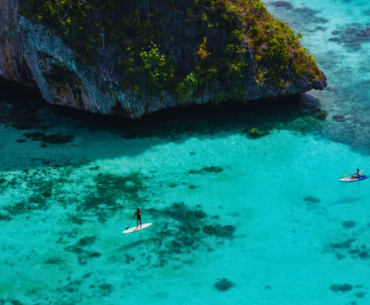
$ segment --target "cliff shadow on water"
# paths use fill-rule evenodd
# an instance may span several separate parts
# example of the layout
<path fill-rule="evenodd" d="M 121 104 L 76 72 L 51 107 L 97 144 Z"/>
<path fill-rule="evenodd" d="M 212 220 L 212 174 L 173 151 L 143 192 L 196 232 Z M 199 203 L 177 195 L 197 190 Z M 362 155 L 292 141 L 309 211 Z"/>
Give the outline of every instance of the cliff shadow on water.
<path fill-rule="evenodd" d="M 247 137 L 256 138 L 269 135 L 272 130 L 287 129 L 299 132 L 320 131 L 322 122 L 325 117 L 325 111 L 320 108 L 320 102 L 308 94 L 254 101 L 244 103 L 229 101 L 220 104 L 194 105 L 163 110 L 151 114 L 141 119 L 135 120 L 123 117 L 93 114 L 66 107 L 51 105 L 47 103 L 35 92 L 12 87 L 3 83 L 0 88 L 0 103 L 1 111 L 0 122 L 2 126 L 4 138 L 2 145 L 10 145 L 17 150 L 25 152 L 28 145 L 37 146 L 44 149 L 32 149 L 24 153 L 23 158 L 11 166 L 3 167 L 14 169 L 25 169 L 29 167 L 27 160 L 33 159 L 33 165 L 43 167 L 43 163 L 49 166 L 55 164 L 64 165 L 77 160 L 92 161 L 96 158 L 102 159 L 118 157 L 124 155 L 137 155 L 157 144 L 175 141 L 185 141 L 190 137 L 206 138 L 211 137 L 223 137 L 230 134 L 243 134 Z M 96 143 L 102 140 L 108 146 L 110 139 L 115 143 L 112 147 L 101 147 L 95 156 L 83 153 L 96 149 Z M 145 139 L 149 141 L 140 141 L 140 144 L 128 149 L 117 140 Z M 49 162 L 45 159 L 51 151 L 60 153 L 60 159 Z"/>
<path fill-rule="evenodd" d="M 135 155 L 139 154 L 159 142 L 185 141 L 190 137 L 223 137 L 229 134 L 243 134 L 247 137 L 257 138 L 267 135 L 274 129 L 287 129 L 299 132 L 320 131 L 322 120 L 325 116 L 325 111 L 320 108 L 320 101 L 307 94 L 297 95 L 275 99 L 268 99 L 243 103 L 230 101 L 219 104 L 201 105 L 194 105 L 162 110 L 137 120 L 121 117 L 93 114 L 62 106 L 48 105 L 36 92 L 25 91 L 2 84 L 0 90 L 0 101 L 1 113 L 0 122 L 3 127 L 3 132 L 8 134 L 15 133 L 19 134 L 15 141 L 20 150 L 33 143 L 38 143 L 47 156 L 48 150 L 56 147 L 60 150 L 74 154 L 76 146 L 84 145 L 84 151 L 89 150 L 89 146 L 95 145 L 98 140 L 96 133 L 100 132 L 104 133 L 104 142 L 108 139 L 156 139 L 156 141 L 141 141 L 140 145 L 132 149 L 100 149 L 98 159 L 111 158 L 124 155 Z M 81 159 L 92 161 L 91 156 L 80 155 Z M 69 162 L 66 158 L 57 163 Z M 85 138 L 84 142 L 78 141 L 81 137 Z M 22 162 L 18 162 L 18 166 L 22 167 Z"/>

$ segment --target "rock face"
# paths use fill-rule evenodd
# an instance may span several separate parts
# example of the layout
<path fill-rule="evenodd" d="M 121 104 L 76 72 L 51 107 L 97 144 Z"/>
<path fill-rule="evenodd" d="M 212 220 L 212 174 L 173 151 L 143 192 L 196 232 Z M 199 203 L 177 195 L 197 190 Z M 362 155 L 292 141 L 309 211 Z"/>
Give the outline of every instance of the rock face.
<path fill-rule="evenodd" d="M 226 1 L 218 8 L 206 7 L 207 1 L 193 1 L 199 4 L 172 4 L 161 1 L 152 1 L 152 6 L 145 7 L 144 1 L 135 1 L 141 5 L 137 10 L 141 16 L 151 16 L 152 9 L 161 22 L 155 34 L 149 37 L 154 43 L 142 37 L 135 39 L 139 34 L 115 35 L 121 28 L 112 26 L 126 19 L 130 11 L 124 7 L 133 5 L 132 1 L 120 1 L 115 12 L 102 14 L 99 24 L 104 28 L 94 28 L 85 35 L 81 34 L 83 27 L 75 27 L 75 21 L 69 21 L 70 27 L 66 29 L 65 17 L 73 11 L 66 10 L 64 16 L 44 18 L 40 12 L 32 8 L 28 0 L 0 0 L 0 78 L 40 90 L 46 101 L 52 104 L 64 105 L 96 113 L 127 116 L 136 118 L 163 108 L 194 103 L 204 103 L 222 101 L 229 99 L 248 100 L 306 92 L 312 89 L 323 90 L 326 85 L 326 77 L 317 67 L 313 59 L 299 44 L 299 38 L 283 23 L 273 19 L 258 0 L 251 1 L 243 6 L 235 6 L 234 2 Z M 77 45 L 76 41 L 82 45 L 89 43 L 85 49 Z M 130 26 L 142 21 L 135 20 Z"/>
<path fill-rule="evenodd" d="M 37 83 L 33 80 L 32 73 L 23 55 L 21 47 L 19 43 L 18 27 L 16 18 L 18 9 L 16 0 L 0 0 L 0 80 L 4 79 L 32 87 L 37 88 Z"/>

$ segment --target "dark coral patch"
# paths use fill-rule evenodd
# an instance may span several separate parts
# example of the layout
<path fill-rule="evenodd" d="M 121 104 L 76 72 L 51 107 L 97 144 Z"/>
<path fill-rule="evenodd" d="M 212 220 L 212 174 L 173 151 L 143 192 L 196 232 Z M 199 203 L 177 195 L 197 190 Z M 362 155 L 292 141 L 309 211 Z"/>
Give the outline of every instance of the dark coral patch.
<path fill-rule="evenodd" d="M 73 136 L 69 135 L 66 136 L 54 134 L 50 135 L 45 135 L 45 133 L 39 132 L 36 132 L 32 133 L 26 133 L 22 135 L 26 137 L 32 139 L 32 141 L 41 141 L 45 143 L 54 144 L 65 144 L 73 141 Z"/>
<path fill-rule="evenodd" d="M 87 246 L 91 245 L 96 241 L 97 237 L 98 236 L 89 236 L 87 237 L 81 238 L 77 244 L 77 245 L 81 247 L 83 246 Z"/>
<path fill-rule="evenodd" d="M 330 244 L 329 249 L 336 255 L 337 259 L 343 259 L 345 256 L 345 254 L 349 254 L 353 260 L 354 259 L 369 260 L 370 258 L 369 249 L 368 249 L 366 244 L 361 245 L 361 246 L 354 244 L 355 243 L 355 239 L 349 239 L 341 243 L 334 243 Z"/>
<path fill-rule="evenodd" d="M 110 217 L 123 208 L 128 207 L 116 202 L 120 199 L 126 199 L 128 204 L 132 207 L 142 206 L 146 199 L 142 195 L 147 189 L 143 182 L 144 179 L 137 173 L 132 173 L 125 176 L 109 174 L 104 174 L 100 173 L 93 179 L 96 183 L 96 192 L 90 192 L 86 194 L 85 199 L 80 201 L 77 206 L 77 211 L 80 216 L 93 216 L 97 217 L 99 222 L 104 223 Z"/>
<path fill-rule="evenodd" d="M 192 174 L 197 174 L 214 173 L 219 173 L 223 171 L 224 170 L 220 167 L 214 166 L 210 166 L 212 167 L 205 167 L 199 170 L 191 170 L 187 173 Z"/>
<path fill-rule="evenodd" d="M 337 254 L 336 256 L 337 260 L 341 260 L 345 258 L 345 256 L 341 254 Z"/>
<path fill-rule="evenodd" d="M 355 222 L 353 221 L 345 221 L 342 223 L 343 227 L 347 228 L 351 228 L 355 227 Z"/>
<path fill-rule="evenodd" d="M 370 27 L 363 28 L 355 27 L 348 27 L 348 28 L 344 30 L 340 30 L 332 32 L 333 35 L 337 35 L 340 37 L 334 37 L 329 39 L 330 41 L 339 43 L 353 50 L 356 51 L 360 49 L 362 44 L 370 41 Z"/>
<path fill-rule="evenodd" d="M 75 224 L 82 225 L 84 222 L 85 221 L 81 218 L 75 215 L 69 215 L 69 221 L 70 221 Z"/>
<path fill-rule="evenodd" d="M 79 264 L 83 265 L 87 263 L 89 259 L 100 257 L 101 255 L 101 253 L 96 252 L 92 252 L 81 249 L 83 248 L 79 245 L 74 245 L 76 246 L 69 246 L 65 248 L 66 251 L 74 253 L 78 256 L 77 257 Z"/>
<path fill-rule="evenodd" d="M 125 263 L 128 264 L 129 264 L 133 261 L 135 261 L 135 259 L 136 258 L 132 257 L 126 253 L 124 256 L 125 256 Z"/>
<path fill-rule="evenodd" d="M 333 118 L 336 122 L 345 122 L 346 120 L 344 115 L 342 114 L 336 114 L 338 115 L 334 115 Z"/>
<path fill-rule="evenodd" d="M 203 231 L 208 235 L 215 235 L 219 237 L 226 237 L 230 238 L 234 234 L 235 228 L 234 226 L 230 225 L 223 226 L 219 225 L 209 225 L 203 227 Z"/>
<path fill-rule="evenodd" d="M 331 243 L 330 246 L 334 249 L 348 249 L 350 248 L 352 243 L 355 242 L 355 239 L 349 239 L 344 242 L 340 243 Z"/>
<path fill-rule="evenodd" d="M 125 176 L 122 176 L 110 174 L 100 174 L 93 179 L 97 184 L 98 195 L 102 198 L 112 198 L 110 199 L 115 200 L 123 196 L 129 200 L 133 201 L 137 203 L 142 203 L 146 200 L 138 195 L 140 192 L 146 189 L 145 185 L 143 184 L 143 180 L 138 173 L 132 173 Z"/>
<path fill-rule="evenodd" d="M 214 284 L 217 290 L 222 291 L 226 291 L 235 286 L 233 283 L 225 278 L 222 279 Z"/>
<path fill-rule="evenodd" d="M 328 114 L 325 110 L 323 110 L 319 111 L 316 115 L 316 118 L 321 120 L 325 120 L 327 118 Z"/>
<path fill-rule="evenodd" d="M 5 207 L 4 209 L 8 211 L 9 214 L 14 215 L 18 215 L 31 212 L 35 210 L 46 210 L 49 208 L 48 207 L 45 200 L 41 195 L 31 197 L 28 201 L 21 202 L 16 204 L 12 206 Z"/>
<path fill-rule="evenodd" d="M 363 298 L 366 294 L 366 292 L 356 292 L 355 295 L 357 298 Z"/>
<path fill-rule="evenodd" d="M 311 203 L 320 203 L 321 200 L 318 198 L 311 196 L 307 196 L 302 199 L 305 201 Z"/>
<path fill-rule="evenodd" d="M 208 215 L 201 210 L 191 210 L 186 206 L 184 202 L 180 202 L 182 203 L 174 203 L 171 207 L 167 208 L 164 209 L 160 211 L 152 208 L 145 210 L 149 213 L 155 216 L 155 217 L 159 217 L 162 215 L 166 215 L 171 217 L 178 221 L 185 222 L 192 222 L 193 220 L 206 218 L 205 217 Z"/>
<path fill-rule="evenodd" d="M 23 303 L 17 300 L 10 300 L 10 303 L 13 305 L 25 305 Z M 5 304 L 5 301 L 4 303 L 0 303 L 1 304 Z"/>
<path fill-rule="evenodd" d="M 114 289 L 114 286 L 110 284 L 108 284 L 104 283 L 106 284 L 102 284 L 98 286 L 99 290 L 99 294 L 102 296 L 106 296 L 110 294 Z"/>
<path fill-rule="evenodd" d="M 283 8 L 289 10 L 293 9 L 293 5 L 289 2 L 285 1 L 276 1 L 278 2 L 273 2 L 272 5 L 276 7 Z"/>
<path fill-rule="evenodd" d="M 54 265 L 59 264 L 63 262 L 63 260 L 59 258 L 51 258 L 53 259 L 49 259 L 44 262 L 44 264 L 49 264 Z"/>
<path fill-rule="evenodd" d="M 161 226 L 157 226 L 155 233 L 148 243 L 155 243 L 155 250 L 159 256 L 158 264 L 153 265 L 156 267 L 162 267 L 172 258 L 181 253 L 190 253 L 200 247 L 204 247 L 204 249 L 210 249 L 206 242 L 207 236 L 212 235 L 216 236 L 218 238 L 230 238 L 234 232 L 235 228 L 232 226 L 223 226 L 219 225 L 209 226 L 207 223 L 207 216 L 201 209 L 190 209 L 182 202 L 180 203 L 176 203 L 171 206 L 161 210 L 153 209 L 153 208 L 145 210 L 145 213 L 150 213 L 154 218 L 166 216 L 173 218 L 176 222 L 166 222 Z M 202 229 L 206 227 L 205 231 Z"/>
<path fill-rule="evenodd" d="M 319 11 L 315 10 L 312 9 L 307 7 L 302 7 L 304 8 L 299 8 L 294 10 L 294 12 L 298 15 L 301 20 L 304 20 L 311 23 L 325 23 L 329 22 L 329 20 L 325 18 L 320 18 L 315 15 L 319 13 Z"/>
<path fill-rule="evenodd" d="M 42 191 L 42 196 L 47 197 L 51 197 L 52 195 L 52 188 L 50 188 L 46 189 L 43 193 Z"/>
<path fill-rule="evenodd" d="M 349 291 L 353 289 L 353 286 L 348 284 L 334 284 L 330 286 L 330 290 L 334 291 L 335 292 L 344 292 L 342 293 Z"/>
<path fill-rule="evenodd" d="M 359 254 L 359 258 L 366 260 L 370 259 L 370 255 L 369 255 L 368 251 L 364 250 L 365 251 L 361 251 Z"/>
<path fill-rule="evenodd" d="M 13 219 L 8 215 L 6 215 L 0 214 L 0 221 L 9 221 Z"/>

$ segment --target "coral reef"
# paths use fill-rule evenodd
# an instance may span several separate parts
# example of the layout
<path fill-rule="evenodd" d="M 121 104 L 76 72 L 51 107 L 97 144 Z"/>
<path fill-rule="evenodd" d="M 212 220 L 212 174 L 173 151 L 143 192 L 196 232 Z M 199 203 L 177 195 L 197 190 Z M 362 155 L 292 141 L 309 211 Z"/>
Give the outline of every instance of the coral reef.
<path fill-rule="evenodd" d="M 213 225 L 207 224 L 208 220 L 208 215 L 198 208 L 193 210 L 187 207 L 186 203 L 175 203 L 171 206 L 161 210 L 153 209 L 155 208 L 146 209 L 145 212 L 150 214 L 155 217 L 167 216 L 172 222 L 166 222 L 165 225 L 160 226 L 155 229 L 153 236 L 147 243 L 155 245 L 155 251 L 159 256 L 159 262 L 155 266 L 160 267 L 165 265 L 171 259 L 184 253 L 190 253 L 199 248 L 207 247 L 207 237 L 215 236 L 217 238 L 227 240 L 233 236 L 235 230 L 235 226 L 227 225 L 223 226 L 219 224 Z M 213 223 L 217 219 L 213 217 Z M 168 236 L 164 240 L 163 236 Z"/>
<path fill-rule="evenodd" d="M 355 239 L 347 239 L 346 241 L 337 243 L 332 243 L 327 247 L 326 251 L 333 252 L 336 256 L 338 260 L 344 259 L 348 254 L 352 259 L 369 260 L 370 258 L 370 248 L 365 244 L 361 244 L 357 243 Z M 342 224 L 345 229 L 353 228 L 356 224 L 352 221 L 347 221 Z"/>
<path fill-rule="evenodd" d="M 342 44 L 347 47 L 354 51 L 357 51 L 361 49 L 362 44 L 370 41 L 370 27 L 363 28 L 359 28 L 357 24 L 356 27 L 349 27 L 345 29 L 341 30 L 343 29 L 337 30 L 332 32 L 333 36 L 334 35 L 338 37 L 331 38 L 328 40 Z"/>

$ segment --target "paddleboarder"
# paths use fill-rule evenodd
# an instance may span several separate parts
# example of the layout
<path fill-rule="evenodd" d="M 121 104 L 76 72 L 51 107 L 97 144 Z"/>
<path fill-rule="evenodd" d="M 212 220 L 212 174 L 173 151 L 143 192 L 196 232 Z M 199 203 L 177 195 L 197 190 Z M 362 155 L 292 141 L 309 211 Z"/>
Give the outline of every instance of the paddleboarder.
<path fill-rule="evenodd" d="M 140 228 L 142 227 L 141 218 L 141 212 L 138 207 L 137 210 L 134 215 L 133 218 L 134 219 L 136 215 L 137 217 L 137 228 L 139 225 L 139 220 L 140 222 Z"/>

